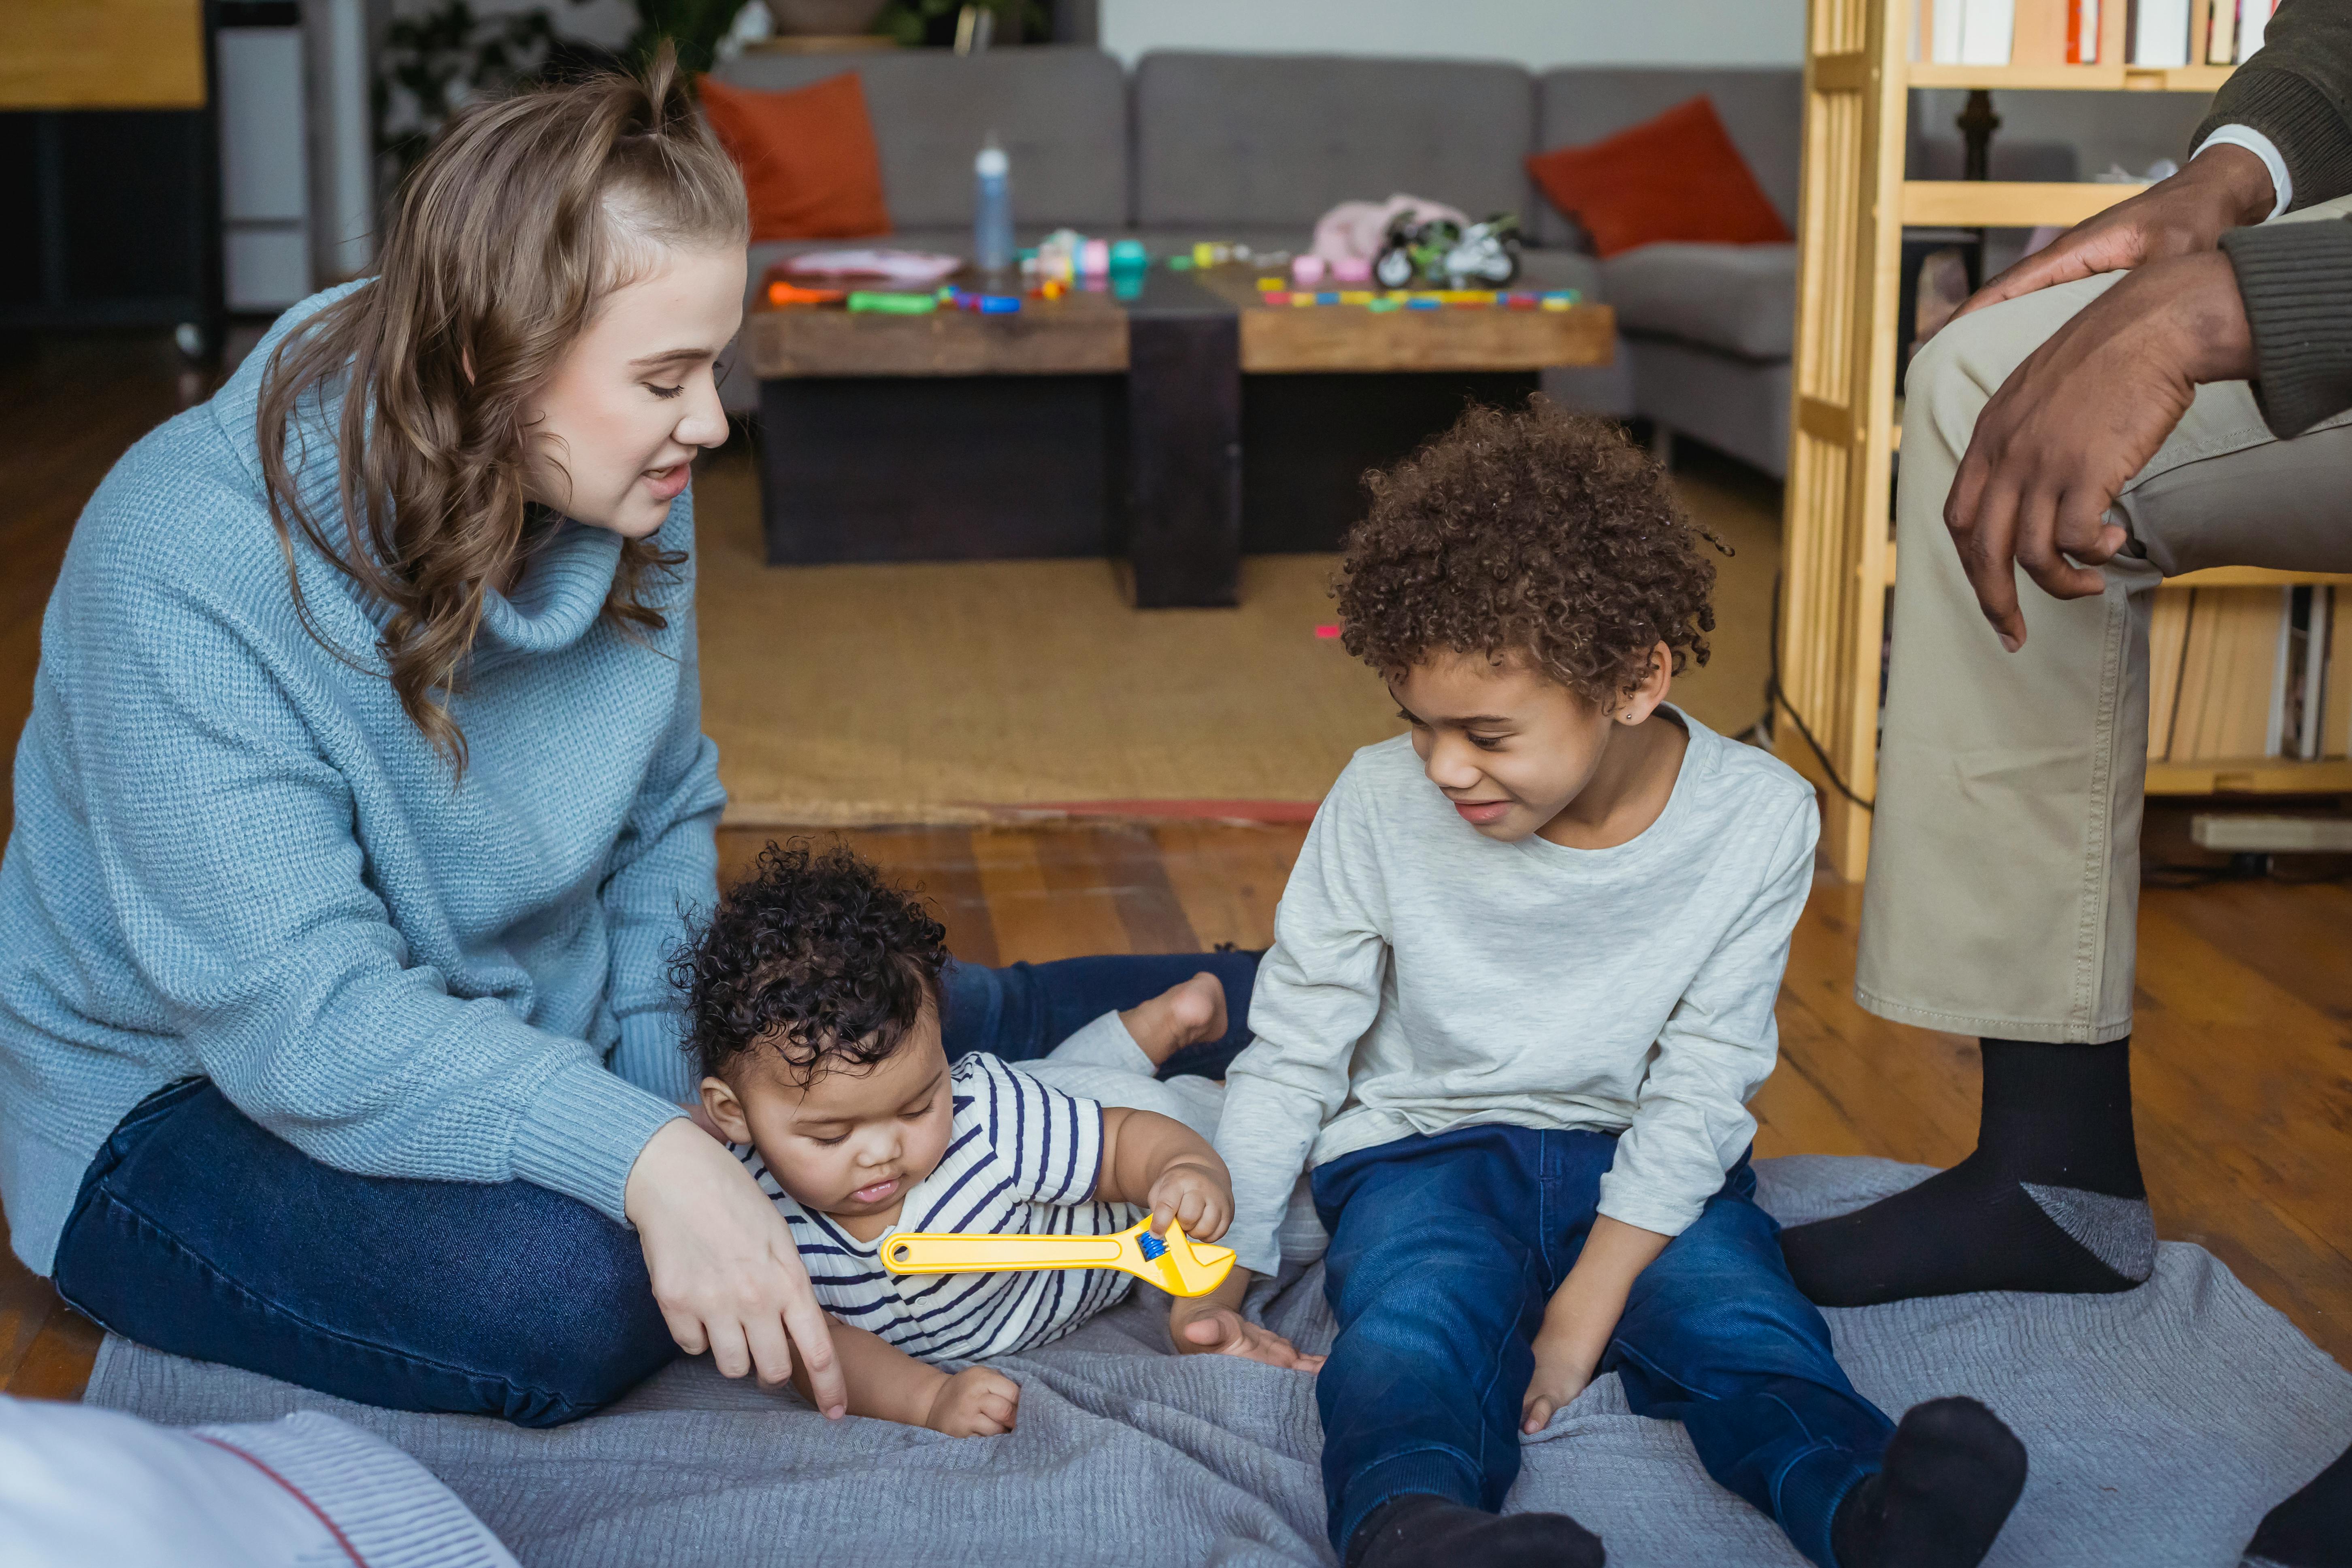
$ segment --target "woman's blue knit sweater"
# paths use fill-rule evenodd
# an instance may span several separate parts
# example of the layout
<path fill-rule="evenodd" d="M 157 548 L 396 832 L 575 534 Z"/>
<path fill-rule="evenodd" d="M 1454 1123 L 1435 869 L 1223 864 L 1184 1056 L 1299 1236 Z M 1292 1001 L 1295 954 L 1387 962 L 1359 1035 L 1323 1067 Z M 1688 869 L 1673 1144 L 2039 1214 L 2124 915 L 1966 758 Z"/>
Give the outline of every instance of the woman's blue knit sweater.
<path fill-rule="evenodd" d="M 0 1187 L 15 1251 L 44 1275 L 86 1169 L 119 1119 L 157 1087 L 201 1074 L 257 1122 L 326 1164 L 371 1175 L 495 1183 L 520 1178 L 573 1196 L 617 1218 L 634 1158 L 691 1089 L 664 963 L 686 913 L 715 900 L 714 826 L 723 802 L 713 744 L 700 733 L 691 564 L 651 580 L 668 627 L 635 640 L 599 617 L 619 560 L 616 534 L 568 521 L 530 563 L 511 596 L 494 595 L 453 712 L 471 748 L 462 782 L 402 710 L 375 647 L 383 610 L 296 537 L 301 584 L 333 655 L 301 626 L 262 490 L 255 418 L 262 371 L 278 335 L 335 296 L 295 306 L 214 398 L 155 429 L 117 462 L 81 515 L 43 623 L 34 708 L 16 758 L 14 828 L 0 867 Z M 330 497 L 331 442 L 312 432 L 303 491 Z M 682 552 L 692 544 L 690 491 L 675 503 L 657 544 Z"/>

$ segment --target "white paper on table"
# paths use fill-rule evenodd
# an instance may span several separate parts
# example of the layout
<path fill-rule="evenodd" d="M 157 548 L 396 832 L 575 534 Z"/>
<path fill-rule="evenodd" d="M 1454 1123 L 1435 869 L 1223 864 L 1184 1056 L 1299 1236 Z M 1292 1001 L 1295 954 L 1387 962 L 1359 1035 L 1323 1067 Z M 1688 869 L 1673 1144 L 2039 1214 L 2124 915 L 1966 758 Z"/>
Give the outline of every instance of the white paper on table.
<path fill-rule="evenodd" d="M 921 287 L 937 284 L 964 265 L 961 256 L 870 247 L 808 252 L 782 262 L 783 270 L 798 276 L 846 276 L 876 278 L 895 283 Z"/>

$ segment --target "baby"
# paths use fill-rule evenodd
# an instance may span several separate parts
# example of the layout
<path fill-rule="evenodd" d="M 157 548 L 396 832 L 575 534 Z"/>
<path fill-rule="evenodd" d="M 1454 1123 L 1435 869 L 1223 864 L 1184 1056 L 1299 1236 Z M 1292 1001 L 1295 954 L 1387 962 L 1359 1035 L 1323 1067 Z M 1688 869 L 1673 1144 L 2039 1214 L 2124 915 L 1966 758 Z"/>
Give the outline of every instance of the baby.
<path fill-rule="evenodd" d="M 1065 1334 L 1125 1297 L 1132 1279 L 1113 1269 L 894 1277 L 878 1261 L 884 1239 L 896 1231 L 1103 1235 L 1130 1226 L 1148 1205 L 1157 1232 L 1179 1219 L 1189 1235 L 1213 1241 L 1230 1223 L 1232 1198 L 1226 1169 L 1203 1136 L 1177 1119 L 1191 1109 L 1181 1080 L 1160 1085 L 1150 1076 L 1176 1048 L 1223 1028 L 1222 994 L 1204 974 L 1127 1014 L 1107 1014 L 1042 1062 L 1018 1070 L 982 1052 L 948 1062 L 940 1025 L 944 930 L 851 850 L 768 846 L 751 878 L 731 889 L 677 967 L 688 995 L 703 1110 L 782 1210 L 833 1330 L 851 1412 L 961 1436 L 1005 1434 L 1015 1425 L 1020 1385 L 988 1366 L 941 1367 L 1015 1352 Z M 1178 1116 L 1101 1103 L 1070 1086 L 1164 1105 Z M 1201 1081 L 1190 1100 L 1206 1103 L 1213 1128 L 1213 1088 Z"/>

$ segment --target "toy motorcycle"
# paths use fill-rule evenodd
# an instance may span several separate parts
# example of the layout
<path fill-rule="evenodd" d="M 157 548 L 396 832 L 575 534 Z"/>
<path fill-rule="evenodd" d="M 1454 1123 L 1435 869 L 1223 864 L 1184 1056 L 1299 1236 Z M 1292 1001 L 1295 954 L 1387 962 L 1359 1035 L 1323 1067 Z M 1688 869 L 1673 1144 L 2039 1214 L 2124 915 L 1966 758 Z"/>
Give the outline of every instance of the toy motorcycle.
<path fill-rule="evenodd" d="M 1499 213 L 1465 228 L 1444 218 L 1422 224 L 1405 213 L 1391 221 L 1373 269 L 1376 280 L 1388 289 L 1406 289 L 1417 283 L 1437 288 L 1502 287 L 1517 277 L 1520 263 L 1520 236 L 1515 214 Z"/>

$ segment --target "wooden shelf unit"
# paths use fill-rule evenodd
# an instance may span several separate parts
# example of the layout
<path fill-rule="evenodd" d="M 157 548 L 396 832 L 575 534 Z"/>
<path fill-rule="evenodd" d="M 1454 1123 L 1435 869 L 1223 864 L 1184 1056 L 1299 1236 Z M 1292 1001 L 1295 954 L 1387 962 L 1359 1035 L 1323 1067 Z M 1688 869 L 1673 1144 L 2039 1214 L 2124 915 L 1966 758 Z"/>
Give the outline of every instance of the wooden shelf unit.
<path fill-rule="evenodd" d="M 1840 875 L 1858 879 L 1867 868 L 1870 812 L 1836 787 L 1839 780 L 1861 800 L 1874 799 L 1881 664 L 1887 593 L 1896 569 L 1888 507 L 1895 445 L 1896 325 L 1903 226 L 2006 227 L 2074 224 L 2143 188 L 2133 184 L 1908 181 L 1903 176 L 1910 88 L 2212 92 L 2230 75 L 2228 68 L 2145 68 L 2115 63 L 2088 67 L 1961 67 L 1911 61 L 1912 0 L 1810 0 L 1806 40 L 1803 174 L 1799 205 L 1799 309 L 1792 380 L 1791 446 L 1786 489 L 1779 695 L 1773 718 L 1778 754 L 1824 788 L 1823 851 Z M 2150 767 L 2152 794 L 2336 792 L 2352 787 L 2352 763 L 2255 759 Z M 2205 587 L 2346 579 L 2235 570 L 2180 579 Z M 2105 6 L 2101 57 L 2123 61 L 2125 5 Z M 1791 708 L 1820 743 L 1819 751 L 1790 719 Z"/>
<path fill-rule="evenodd" d="M 2153 68 L 2130 65 L 2053 66 L 1969 66 L 1906 61 L 1908 85 L 1915 88 L 1979 89 L 2214 92 L 2234 68 L 2208 66 Z"/>
<path fill-rule="evenodd" d="M 2032 227 L 2042 226 L 2070 226 L 2147 188 L 2141 184 L 1934 181 L 1904 181 L 1901 186 L 1900 221 L 1903 225 L 1933 227 Z"/>

